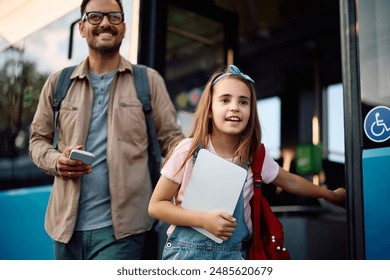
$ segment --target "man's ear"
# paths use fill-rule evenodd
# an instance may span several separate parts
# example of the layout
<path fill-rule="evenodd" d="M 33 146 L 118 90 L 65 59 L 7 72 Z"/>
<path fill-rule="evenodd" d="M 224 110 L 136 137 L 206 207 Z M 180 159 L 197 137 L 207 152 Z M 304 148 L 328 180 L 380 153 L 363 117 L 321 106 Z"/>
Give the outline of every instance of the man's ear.
<path fill-rule="evenodd" d="M 124 26 L 123 38 L 121 39 L 124 39 L 126 34 L 126 23 Z"/>
<path fill-rule="evenodd" d="M 83 37 L 85 37 L 84 32 L 84 22 L 80 21 L 79 24 L 79 30 L 81 37 L 85 38 Z"/>

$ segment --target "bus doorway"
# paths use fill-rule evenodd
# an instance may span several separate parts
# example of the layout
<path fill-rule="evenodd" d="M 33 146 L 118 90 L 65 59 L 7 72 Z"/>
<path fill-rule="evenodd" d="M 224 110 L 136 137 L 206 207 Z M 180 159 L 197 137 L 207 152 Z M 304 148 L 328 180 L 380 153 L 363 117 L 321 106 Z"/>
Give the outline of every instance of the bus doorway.
<path fill-rule="evenodd" d="M 390 162 L 390 99 L 388 79 L 389 67 L 389 50 L 390 44 L 388 28 L 389 24 L 388 14 L 390 10 L 390 5 L 388 1 L 382 0 L 372 1 L 360 0 L 358 1 L 340 1 L 342 20 L 341 28 L 342 32 L 343 76 L 345 88 L 344 92 L 345 102 L 346 142 L 347 184 L 349 188 L 348 202 L 349 206 L 348 222 L 349 254 L 352 259 L 385 260 L 390 259 L 390 242 L 382 237 L 387 236 L 390 230 L 388 198 L 390 193 L 390 179 L 388 169 Z"/>
<path fill-rule="evenodd" d="M 340 39 L 339 1 L 179 1 L 142 1 L 141 12 L 141 26 L 139 62 L 153 66 L 163 74 L 169 91 L 178 113 L 178 118 L 186 134 L 192 125 L 192 114 L 205 84 L 211 73 L 221 66 L 234 63 L 245 73 L 249 73 L 255 82 L 265 145 L 276 160 L 285 168 L 319 184 L 325 183 L 331 189 L 345 185 L 344 174 L 344 127 L 334 129 L 335 123 L 343 124 L 342 101 L 342 85 Z M 274 186 L 269 186 L 269 199 L 284 224 L 293 259 L 347 259 L 346 209 L 333 207 L 316 199 L 304 199 L 281 192 Z M 164 242 L 166 236 L 163 228 L 158 239 Z"/>

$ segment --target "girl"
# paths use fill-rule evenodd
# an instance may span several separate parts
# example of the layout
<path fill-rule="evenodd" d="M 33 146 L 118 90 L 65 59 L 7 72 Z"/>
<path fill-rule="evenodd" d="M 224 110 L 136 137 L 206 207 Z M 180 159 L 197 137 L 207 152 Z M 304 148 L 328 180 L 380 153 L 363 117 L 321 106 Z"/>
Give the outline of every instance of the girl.
<path fill-rule="evenodd" d="M 233 215 L 220 211 L 203 212 L 186 210 L 180 207 L 193 166 L 193 156 L 199 147 L 204 147 L 211 152 L 238 165 L 248 167 L 253 155 L 258 151 L 261 141 L 261 130 L 257 111 L 255 91 L 253 85 L 254 81 L 247 75 L 241 73 L 236 66 L 230 65 L 229 69 L 218 71 L 211 76 L 203 92 L 195 113 L 194 126 L 190 136 L 177 144 L 166 157 L 161 173 L 162 175 L 156 186 L 149 204 L 149 214 L 153 217 L 172 225 L 167 232 L 168 238 L 163 251 L 163 259 L 247 259 L 246 245 L 250 238 L 252 229 L 250 201 L 253 195 L 253 174 L 249 166 L 248 175 Z M 333 191 L 318 186 L 303 178 L 288 172 L 281 168 L 270 156 L 266 154 L 262 171 L 262 180 L 267 184 L 271 183 L 285 190 L 294 194 L 325 199 L 336 205 L 343 205 L 345 201 L 345 191 L 342 187 Z M 191 226 L 201 227 L 223 240 L 220 244 L 215 242 L 192 228 Z M 211 189 L 214 182 L 210 182 Z"/>

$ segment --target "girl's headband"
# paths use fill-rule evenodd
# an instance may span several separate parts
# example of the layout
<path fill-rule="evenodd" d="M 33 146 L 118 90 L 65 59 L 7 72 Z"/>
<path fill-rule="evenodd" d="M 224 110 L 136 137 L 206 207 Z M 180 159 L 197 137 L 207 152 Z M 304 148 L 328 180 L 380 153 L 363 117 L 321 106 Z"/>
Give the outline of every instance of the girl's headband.
<path fill-rule="evenodd" d="M 238 75 L 242 77 L 246 80 L 252 83 L 254 83 L 254 80 L 247 75 L 243 73 L 234 65 L 230 65 L 229 68 L 230 72 L 229 72 L 222 74 L 215 79 L 212 83 L 212 85 L 215 85 L 217 81 L 221 80 L 220 79 L 229 75 Z"/>

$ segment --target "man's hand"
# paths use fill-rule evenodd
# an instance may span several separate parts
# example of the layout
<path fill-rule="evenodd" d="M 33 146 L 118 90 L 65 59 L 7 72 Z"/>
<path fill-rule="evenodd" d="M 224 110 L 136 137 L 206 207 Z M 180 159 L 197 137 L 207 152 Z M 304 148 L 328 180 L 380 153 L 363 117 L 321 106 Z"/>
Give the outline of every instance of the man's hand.
<path fill-rule="evenodd" d="M 62 154 L 58 159 L 56 164 L 56 168 L 59 174 L 63 180 L 70 180 L 92 172 L 92 168 L 91 165 L 85 164 L 81 161 L 77 160 L 73 160 L 69 158 L 70 153 L 72 149 L 80 149 L 83 147 L 80 145 L 76 146 L 70 146 L 66 148 Z"/>

